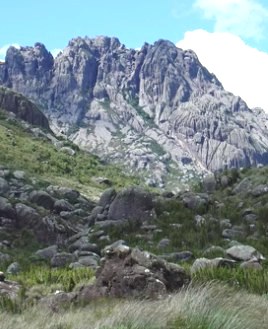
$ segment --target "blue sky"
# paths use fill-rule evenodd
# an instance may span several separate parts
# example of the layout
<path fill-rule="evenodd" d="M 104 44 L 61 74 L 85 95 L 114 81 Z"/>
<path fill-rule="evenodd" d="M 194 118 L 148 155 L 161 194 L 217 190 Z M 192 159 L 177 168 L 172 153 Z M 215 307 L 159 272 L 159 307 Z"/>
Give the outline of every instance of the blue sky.
<path fill-rule="evenodd" d="M 197 28 L 205 24 L 209 29 L 210 22 L 202 19 L 200 13 L 192 7 L 194 1 L 164 0 L 97 0 L 93 1 L 87 0 L 48 0 L 44 1 L 30 0 L 10 0 L 1 2 L 1 13 L 6 13 L 6 15 L 1 15 L 1 24 L 5 32 L 1 33 L 1 44 L 17 43 L 21 45 L 31 45 L 38 41 L 43 42 L 49 49 L 65 47 L 70 39 L 77 36 L 92 36 L 101 35 L 116 36 L 128 47 L 134 48 L 141 47 L 145 41 L 151 43 L 161 38 L 168 39 L 175 42 L 182 38 L 185 31 Z"/>
<path fill-rule="evenodd" d="M 32 46 L 36 42 L 43 42 L 48 49 L 54 53 L 65 47 L 70 39 L 79 36 L 86 36 L 93 37 L 99 35 L 117 36 L 127 47 L 140 48 L 144 42 L 152 43 L 161 38 L 170 40 L 182 48 L 190 48 L 197 52 L 200 60 L 208 69 L 216 74 L 226 88 L 234 93 L 243 97 L 251 107 L 260 106 L 268 110 L 268 101 L 265 96 L 265 91 L 259 85 L 268 82 L 264 76 L 268 76 L 268 0 L 137 0 L 133 1 L 123 0 L 63 0 L 48 0 L 44 1 L 32 0 L 10 0 L 1 2 L 0 59 L 4 60 L 5 52 L 9 44 L 15 44 L 25 46 Z"/>

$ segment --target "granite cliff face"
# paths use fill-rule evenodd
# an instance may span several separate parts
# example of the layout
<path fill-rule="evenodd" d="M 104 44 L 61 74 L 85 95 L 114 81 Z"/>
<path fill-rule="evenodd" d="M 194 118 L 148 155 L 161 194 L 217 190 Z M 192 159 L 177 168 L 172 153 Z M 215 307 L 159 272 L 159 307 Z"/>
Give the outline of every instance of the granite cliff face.
<path fill-rule="evenodd" d="M 169 41 L 160 40 L 152 45 L 146 44 L 139 50 L 128 49 L 115 38 L 99 37 L 94 39 L 78 38 L 71 40 L 66 48 L 54 59 L 42 44 L 38 43 L 33 47 L 9 48 L 6 57 L 5 63 L 0 65 L 0 84 L 20 92 L 38 104 L 49 119 L 55 132 L 62 132 L 83 148 L 93 152 L 110 161 L 120 162 L 132 170 L 147 169 L 150 184 L 163 184 L 167 176 L 179 168 L 185 177 L 208 170 L 213 171 L 228 167 L 238 167 L 268 163 L 268 148 L 267 115 L 260 109 L 249 109 L 243 100 L 224 90 L 217 78 L 201 65 L 194 52 L 181 50 Z"/>

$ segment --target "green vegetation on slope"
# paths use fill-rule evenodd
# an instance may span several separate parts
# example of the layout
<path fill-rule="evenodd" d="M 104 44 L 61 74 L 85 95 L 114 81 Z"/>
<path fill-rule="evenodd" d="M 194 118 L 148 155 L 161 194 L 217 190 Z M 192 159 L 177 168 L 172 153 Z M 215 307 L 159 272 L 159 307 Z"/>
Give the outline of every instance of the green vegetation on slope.
<path fill-rule="evenodd" d="M 73 157 L 63 152 L 58 151 L 56 147 L 45 138 L 34 138 L 32 134 L 21 126 L 18 121 L 8 119 L 2 110 L 0 113 L 0 164 L 16 170 L 25 170 L 30 175 L 34 175 L 40 179 L 55 183 L 77 188 L 83 193 L 95 197 L 105 188 L 93 180 L 97 177 L 107 177 L 115 187 L 121 187 L 140 183 L 138 179 L 133 177 L 129 177 L 122 173 L 121 169 L 115 166 L 102 164 L 97 157 L 82 151 L 68 141 L 63 141 L 63 146 L 67 146 L 72 148 L 77 152 Z"/>

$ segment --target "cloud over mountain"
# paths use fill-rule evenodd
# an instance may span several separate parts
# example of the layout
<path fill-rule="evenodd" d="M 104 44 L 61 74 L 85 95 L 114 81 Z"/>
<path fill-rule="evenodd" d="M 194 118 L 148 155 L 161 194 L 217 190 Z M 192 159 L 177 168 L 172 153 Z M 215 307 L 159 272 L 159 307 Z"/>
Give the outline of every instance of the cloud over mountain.
<path fill-rule="evenodd" d="M 226 89 L 241 97 L 246 101 L 250 107 L 261 107 L 268 113 L 267 84 L 268 86 L 268 54 L 251 47 L 244 42 L 240 37 L 228 32 L 210 32 L 201 29 L 187 32 L 186 32 L 183 39 L 178 42 L 177 47 L 185 49 L 193 49 L 197 54 L 200 60 L 209 70 L 215 74 L 223 84 Z"/>
<path fill-rule="evenodd" d="M 265 31 L 265 27 L 268 17 L 268 9 L 263 6 L 259 1 L 255 0 L 196 0 L 194 4 L 195 8 L 199 9 L 203 12 L 204 18 L 215 21 L 214 30 L 218 32 L 230 32 L 244 38 L 250 38 L 258 40 L 264 37 Z"/>

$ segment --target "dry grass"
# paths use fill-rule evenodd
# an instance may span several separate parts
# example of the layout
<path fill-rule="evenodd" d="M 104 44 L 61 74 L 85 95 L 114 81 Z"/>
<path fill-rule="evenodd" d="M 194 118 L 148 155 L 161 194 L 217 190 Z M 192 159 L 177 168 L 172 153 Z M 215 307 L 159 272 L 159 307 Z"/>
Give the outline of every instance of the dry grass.
<path fill-rule="evenodd" d="M 1 313 L 1 329 L 109 329 L 228 329 L 268 329 L 268 299 L 264 296 L 258 296 L 241 292 L 236 292 L 225 286 L 221 285 L 210 284 L 199 287 L 191 287 L 160 301 L 122 301 L 106 300 L 93 303 L 83 308 L 78 308 L 66 310 L 59 313 L 53 313 L 48 309 L 37 307 L 28 310 L 20 314 L 15 314 Z"/>

